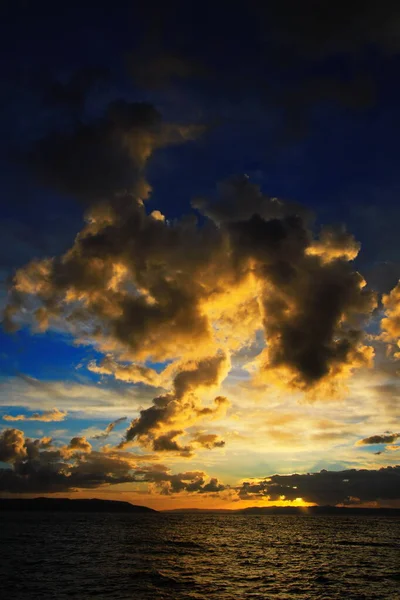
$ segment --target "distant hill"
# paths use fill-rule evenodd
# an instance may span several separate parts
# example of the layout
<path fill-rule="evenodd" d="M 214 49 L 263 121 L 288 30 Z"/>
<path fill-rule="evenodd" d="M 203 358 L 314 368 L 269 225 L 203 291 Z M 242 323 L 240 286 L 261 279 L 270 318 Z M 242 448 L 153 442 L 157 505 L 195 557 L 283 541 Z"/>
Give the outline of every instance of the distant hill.
<path fill-rule="evenodd" d="M 51 498 L 44 497 L 31 499 L 21 498 L 16 498 L 8 499 L 0 498 L 0 511 L 45 511 L 68 512 L 125 513 L 156 513 L 158 512 L 145 506 L 136 505 L 123 501 L 119 501 L 95 499 L 83 499 Z"/>
<path fill-rule="evenodd" d="M 206 509 L 186 508 L 163 511 L 170 513 L 220 513 L 224 514 L 228 513 L 242 515 L 248 514 L 253 515 L 336 515 L 341 516 L 345 515 L 354 516 L 391 516 L 400 517 L 400 509 L 392 508 L 372 508 L 350 507 L 320 506 L 302 507 L 280 506 L 271 506 L 267 507 L 251 507 L 243 509 Z"/>
<path fill-rule="evenodd" d="M 164 510 L 161 512 L 168 513 L 235 513 L 239 512 L 237 510 L 227 509 L 212 509 L 214 508 L 209 509 L 205 508 L 206 509 L 198 508 L 192 508 L 188 507 L 190 508 L 186 508 L 170 509 Z"/>
<path fill-rule="evenodd" d="M 392 508 L 373 508 L 351 507 L 321 506 L 299 507 L 281 506 L 275 506 L 271 507 L 252 507 L 234 511 L 243 514 L 256 514 L 297 515 L 329 515 L 370 516 L 400 516 L 400 509 Z"/>
<path fill-rule="evenodd" d="M 122 501 L 95 499 L 76 499 L 39 497 L 34 499 L 18 498 L 0 498 L 0 511 L 37 511 L 62 512 L 122 513 L 159 514 L 159 512 L 145 506 L 137 505 Z M 370 508 L 323 506 L 302 507 L 280 506 L 270 506 L 268 507 L 251 507 L 243 509 L 208 509 L 186 508 L 161 511 L 165 513 L 197 514 L 214 513 L 244 515 L 310 515 L 389 516 L 400 517 L 400 509 L 390 508 Z"/>

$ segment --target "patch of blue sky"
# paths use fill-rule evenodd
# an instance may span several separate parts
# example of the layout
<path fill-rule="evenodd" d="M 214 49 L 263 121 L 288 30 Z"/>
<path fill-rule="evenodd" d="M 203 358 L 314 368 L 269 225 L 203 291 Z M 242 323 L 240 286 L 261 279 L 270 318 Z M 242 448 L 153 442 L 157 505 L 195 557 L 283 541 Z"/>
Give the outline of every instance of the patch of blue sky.
<path fill-rule="evenodd" d="M 80 364 L 86 364 L 89 360 L 96 359 L 101 355 L 89 346 L 75 346 L 71 336 L 54 332 L 48 332 L 32 335 L 28 330 L 23 329 L 10 335 L 0 329 L 0 376 L 12 376 L 18 373 L 23 373 L 35 378 L 43 380 L 79 380 L 79 371 L 75 368 Z M 86 372 L 92 381 L 97 381 L 99 377 Z"/>

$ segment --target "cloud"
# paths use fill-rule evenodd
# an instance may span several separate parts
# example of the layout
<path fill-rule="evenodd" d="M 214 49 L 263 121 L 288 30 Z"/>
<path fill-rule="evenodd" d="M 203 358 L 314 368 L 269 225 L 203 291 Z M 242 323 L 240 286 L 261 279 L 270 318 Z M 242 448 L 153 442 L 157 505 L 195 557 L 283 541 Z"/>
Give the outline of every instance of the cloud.
<path fill-rule="evenodd" d="M 162 118 L 151 105 L 118 102 L 108 107 L 105 115 L 93 124 L 79 124 L 73 133 L 51 133 L 37 143 L 28 158 L 31 167 L 42 181 L 64 193 L 73 195 L 85 200 L 94 200 L 103 198 L 116 192 L 126 190 L 130 192 L 139 190 L 141 185 L 141 173 L 145 162 L 152 149 L 152 129 L 155 134 Z M 129 142 L 134 135 L 138 137 L 137 152 L 134 147 L 131 152 Z"/>
<path fill-rule="evenodd" d="M 201 492 L 204 493 L 217 493 L 225 490 L 227 486 L 225 486 L 219 482 L 217 478 L 211 478 L 209 482 L 202 487 Z"/>
<path fill-rule="evenodd" d="M 187 427 L 205 417 L 209 419 L 223 415 L 230 402 L 225 398 L 217 395 L 212 406 L 203 406 L 197 395 L 199 390 L 218 386 L 228 373 L 230 362 L 225 354 L 218 355 L 184 364 L 174 378 L 172 391 L 153 400 L 153 405 L 141 411 L 139 417 L 133 420 L 126 433 L 125 438 L 120 444 L 120 448 L 136 440 L 144 446 L 149 446 L 158 451 L 175 451 L 187 456 L 191 451 L 191 446 L 181 446 L 176 438 L 185 432 L 175 427 Z"/>
<path fill-rule="evenodd" d="M 311 388 L 321 383 L 341 377 L 355 368 L 370 364 L 374 351 L 361 343 L 362 335 L 356 324 L 355 316 L 369 315 L 376 304 L 372 292 L 363 290 L 365 282 L 359 274 L 352 271 L 344 257 L 334 257 L 328 261 L 324 260 L 325 253 L 319 250 L 319 256 L 308 252 L 312 245 L 309 233 L 298 216 L 266 221 L 255 214 L 250 220 L 233 223 L 230 227 L 233 238 L 233 246 L 237 248 L 238 261 L 244 258 L 255 262 L 255 269 L 260 269 L 260 302 L 267 347 L 258 361 L 264 374 L 274 378 L 276 382 L 286 382 L 292 387 L 303 389 Z M 326 253 L 331 250 L 330 238 Z M 319 243 L 324 244 L 323 236 Z"/>
<path fill-rule="evenodd" d="M 67 417 L 67 412 L 55 408 L 51 410 L 45 411 L 41 413 L 37 412 L 30 414 L 8 415 L 4 415 L 2 418 L 7 421 L 32 421 L 53 422 L 62 421 Z"/>
<path fill-rule="evenodd" d="M 47 448 L 51 445 L 52 439 L 48 437 L 45 437 L 39 440 L 32 440 L 29 438 L 25 438 L 24 433 L 20 430 L 11 428 L 3 430 L 0 434 L 0 461 L 8 463 L 16 463 L 21 460 L 37 458 L 39 450 Z"/>
<path fill-rule="evenodd" d="M 44 103 L 48 106 L 52 107 L 57 106 L 65 108 L 71 113 L 73 117 L 78 118 L 82 115 L 89 94 L 100 84 L 104 83 L 108 79 L 108 74 L 105 69 L 93 67 L 89 67 L 80 69 L 72 74 L 69 79 L 63 81 L 55 80 L 48 82 L 45 86 L 43 97 Z"/>
<path fill-rule="evenodd" d="M 346 231 L 324 228 L 317 239 L 296 205 L 263 197 L 247 180 L 236 181 L 230 184 L 231 216 L 214 222 L 210 219 L 203 225 L 188 217 L 173 222 L 153 218 L 139 201 L 123 204 L 98 205 L 93 208 L 87 225 L 78 235 L 72 248 L 61 257 L 31 263 L 15 275 L 5 322 L 18 327 L 23 319 L 31 319 L 39 329 L 64 328 L 81 343 L 92 344 L 107 355 L 99 364 L 89 363 L 89 369 L 127 381 L 160 384 L 160 376 L 146 365 L 146 361 L 168 361 L 169 365 L 162 386 L 168 388 L 182 365 L 188 361 L 221 353 L 227 356 L 251 344 L 260 328 L 264 331 L 266 346 L 256 363 L 263 379 L 277 381 L 290 387 L 308 391 L 323 386 L 328 390 L 357 369 L 371 364 L 374 349 L 363 343 L 363 326 L 377 303 L 374 294 L 366 288 L 362 276 L 353 270 L 349 262 L 360 247 Z M 242 219 L 241 202 L 252 195 L 264 216 L 257 214 Z M 211 213 L 203 203 L 206 214 Z"/>
<path fill-rule="evenodd" d="M 199 110 L 216 115 L 223 122 L 234 120 L 238 122 L 251 118 L 250 110 L 260 110 L 273 115 L 279 139 L 285 141 L 306 133 L 315 119 L 315 107 L 335 105 L 348 110 L 361 110 L 373 106 L 379 93 L 379 85 L 376 64 L 383 64 L 389 54 L 398 54 L 400 47 L 398 28 L 400 13 L 397 3 L 391 0 L 377 8 L 376 3 L 356 0 L 345 11 L 339 4 L 308 0 L 300 4 L 295 0 L 264 3 L 250 2 L 231 13 L 227 29 L 225 11 L 217 11 L 210 7 L 204 9 L 202 19 L 181 11 L 178 27 L 173 14 L 165 10 L 161 16 L 147 13 L 147 22 L 151 32 L 151 52 L 139 45 L 134 54 L 137 59 L 131 72 L 136 84 L 147 89 L 164 86 L 178 98 L 186 109 L 187 97 Z M 251 43 L 243 44 L 243 31 L 251 32 Z M 222 53 L 231 59 L 221 62 L 217 59 Z M 376 61 L 370 61 L 371 47 Z"/>
<path fill-rule="evenodd" d="M 16 429 L 5 429 L 0 436 L 0 461 L 5 462 L 13 462 L 21 458 L 25 458 L 27 454 L 23 432 Z"/>
<path fill-rule="evenodd" d="M 155 370 L 143 365 L 133 364 L 120 364 L 111 355 L 107 355 L 97 365 L 95 361 L 90 361 L 87 367 L 90 372 L 102 375 L 110 375 L 119 380 L 133 383 L 142 383 L 156 386 L 160 384 L 161 380 L 160 376 Z"/>
<path fill-rule="evenodd" d="M 128 69 L 136 84 L 147 89 L 164 89 L 172 84 L 176 81 L 199 75 L 205 75 L 204 69 L 201 64 L 176 53 L 168 53 L 167 51 L 158 49 L 153 46 L 148 48 L 144 47 L 140 48 L 137 52 L 133 52 L 128 58 Z"/>
<path fill-rule="evenodd" d="M 183 456 L 191 456 L 191 446 L 183 446 L 175 439 L 179 436 L 183 435 L 184 432 L 181 430 L 172 430 L 167 433 L 159 435 L 152 440 L 152 447 L 154 451 L 159 452 L 176 452 Z"/>
<path fill-rule="evenodd" d="M 147 457 L 108 449 L 102 452 L 94 451 L 84 437 L 73 437 L 68 445 L 60 447 L 54 446 L 51 439 L 31 440 L 25 437 L 22 431 L 14 429 L 5 429 L 0 434 L 0 461 L 9 463 L 9 468 L 0 469 L 0 492 L 21 493 L 25 492 L 38 493 L 66 492 L 81 489 L 96 489 L 107 486 L 125 483 L 134 484 L 139 489 L 145 485 L 149 486 L 153 492 L 168 495 L 182 492 L 211 493 L 226 489 L 215 478 L 207 482 L 207 475 L 202 471 L 182 472 L 174 474 L 167 467 L 157 464 L 146 464 Z"/>
<path fill-rule="evenodd" d="M 397 52 L 400 50 L 400 39 L 396 26 L 400 16 L 398 5 L 394 2 L 390 1 L 377 10 L 375 4 L 355 1 L 345 11 L 341 6 L 328 3 L 319 3 L 312 0 L 307 0 L 301 8 L 295 0 L 286 0 L 282 2 L 273 4 L 271 10 L 265 9 L 264 16 L 272 15 L 272 24 L 277 38 L 283 47 L 287 44 L 294 57 L 298 52 L 308 55 L 317 60 L 324 56 L 331 56 L 345 52 L 356 54 L 361 50 L 367 48 L 369 44 L 376 44 L 381 50 Z"/>
<path fill-rule="evenodd" d="M 221 439 L 218 435 L 214 434 L 200 433 L 193 437 L 193 442 L 201 447 L 208 449 L 221 448 L 225 446 L 225 441 Z"/>
<path fill-rule="evenodd" d="M 314 473 L 286 475 L 274 475 L 266 479 L 249 482 L 244 482 L 238 491 L 240 498 L 248 500 L 262 498 L 274 501 L 283 499 L 291 501 L 301 497 L 304 501 L 324 505 L 350 504 L 352 498 L 358 497 L 361 503 L 390 500 L 400 500 L 400 465 L 373 470 L 362 469 L 358 470 L 354 469 L 334 472 L 323 470 L 318 473 Z"/>
<path fill-rule="evenodd" d="M 249 49 L 256 59 L 256 49 L 263 59 L 267 58 L 266 53 L 275 50 L 269 57 L 274 65 L 287 66 L 287 61 L 298 63 L 301 58 L 306 57 L 312 61 L 318 62 L 323 58 L 348 53 L 355 55 L 367 50 L 372 43 L 380 51 L 396 53 L 400 50 L 400 37 L 396 26 L 400 17 L 400 11 L 397 3 L 391 0 L 378 7 L 372 2 L 363 2 L 356 0 L 345 10 L 341 5 L 329 3 L 321 3 L 315 0 L 305 0 L 301 6 L 294 0 L 283 0 L 279 2 L 261 3 L 252 1 L 237 11 L 231 11 L 230 27 L 224 29 L 223 41 L 231 48 L 233 44 L 241 45 L 244 28 L 248 28 L 257 44 L 251 45 Z M 226 19 L 226 11 L 217 12 L 211 3 L 207 3 L 204 12 L 200 17 L 182 9 L 178 32 L 174 26 L 176 22 L 175 16 L 167 7 L 163 8 L 155 16 L 151 4 L 140 14 L 151 34 L 152 47 L 160 48 L 160 53 L 172 48 L 185 47 L 187 57 L 198 45 L 198 39 L 193 32 L 194 21 L 202 23 L 201 33 L 204 47 L 203 54 L 215 63 L 216 52 L 221 46 L 221 32 Z M 175 35 L 168 37 L 168 47 L 160 46 L 166 31 L 175 31 Z M 246 48 L 242 53 L 247 57 Z M 214 21 L 209 18 L 213 15 Z"/>
<path fill-rule="evenodd" d="M 307 254 L 320 256 L 324 262 L 329 262 L 338 259 L 343 259 L 349 261 L 354 260 L 357 256 L 361 248 L 361 244 L 355 240 L 354 236 L 346 231 L 344 227 L 341 228 L 323 227 L 320 233 L 319 239 L 312 243 L 307 250 Z"/>
<path fill-rule="evenodd" d="M 217 188 L 217 196 L 212 198 L 202 197 L 195 198 L 191 203 L 193 207 L 219 225 L 225 223 L 231 223 L 239 221 L 245 221 L 257 214 L 265 220 L 280 219 L 295 215 L 300 216 L 306 223 L 312 221 L 314 217 L 310 210 L 298 203 L 291 201 L 285 201 L 267 195 L 262 192 L 259 186 L 251 182 L 249 176 L 234 177 L 219 184 Z"/>
<path fill-rule="evenodd" d="M 390 444 L 394 442 L 400 438 L 400 433 L 387 433 L 382 435 L 373 435 L 358 441 L 356 444 L 358 446 L 368 445 L 385 444 Z"/>
<path fill-rule="evenodd" d="M 122 417 L 115 420 L 108 424 L 104 432 L 101 433 L 93 436 L 93 439 L 98 439 L 96 440 L 102 439 L 106 439 L 112 432 L 116 426 L 118 424 L 125 421 L 128 417 Z"/>
<path fill-rule="evenodd" d="M 36 143 L 26 158 L 26 162 L 41 182 L 65 194 L 74 196 L 87 203 L 104 200 L 108 201 L 113 197 L 125 195 L 125 201 L 129 202 L 128 195 L 133 194 L 140 198 L 147 198 L 150 188 L 144 177 L 144 169 L 149 158 L 155 149 L 174 143 L 180 143 L 197 136 L 202 129 L 198 126 L 188 126 L 164 124 L 159 113 L 152 105 L 144 103 L 131 103 L 124 100 L 114 100 L 108 104 L 102 116 L 92 121 L 79 120 L 72 131 L 53 132 L 48 134 Z M 64 94 L 68 92 L 64 85 L 62 89 Z"/>
<path fill-rule="evenodd" d="M 90 453 L 91 451 L 91 444 L 87 441 L 85 437 L 81 437 L 77 436 L 79 437 L 73 437 L 70 442 L 68 448 L 69 450 L 73 451 L 77 451 L 86 453 Z"/>
<path fill-rule="evenodd" d="M 83 414 L 89 418 L 95 416 L 106 417 L 122 416 L 133 409 L 137 410 L 143 403 L 151 401 L 156 391 L 155 387 L 146 387 L 142 385 L 131 387 L 112 385 L 99 385 L 74 381 L 39 380 L 22 374 L 13 377 L 3 378 L 0 382 L 0 399 L 3 407 L 14 407 L 20 411 L 22 407 L 28 410 L 34 410 L 38 412 L 51 412 L 55 399 L 60 408 L 68 413 Z"/>
<path fill-rule="evenodd" d="M 400 280 L 397 285 L 393 288 L 389 294 L 382 295 L 382 303 L 385 311 L 386 317 L 382 319 L 381 324 L 382 332 L 383 330 L 382 338 L 390 344 L 390 347 L 393 351 L 394 358 L 400 358 L 400 352 L 395 350 L 400 347 Z"/>
<path fill-rule="evenodd" d="M 151 476 L 154 482 L 159 487 L 161 495 L 169 495 L 184 492 L 205 494 L 203 493 L 217 493 L 225 490 L 228 487 L 218 482 L 217 478 L 211 478 L 209 482 L 206 484 L 205 475 L 202 471 L 192 471 L 169 475 L 162 471 L 154 471 Z"/>

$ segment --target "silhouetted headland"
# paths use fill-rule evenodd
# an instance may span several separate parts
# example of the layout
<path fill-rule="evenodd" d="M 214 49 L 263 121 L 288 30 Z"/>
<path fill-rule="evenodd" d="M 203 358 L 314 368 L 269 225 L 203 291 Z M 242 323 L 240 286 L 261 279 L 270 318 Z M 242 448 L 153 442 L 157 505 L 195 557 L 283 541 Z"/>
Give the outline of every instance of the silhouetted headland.
<path fill-rule="evenodd" d="M 95 499 L 83 499 L 51 498 L 44 497 L 31 499 L 24 498 L 0 499 L 0 511 L 46 511 L 69 512 L 98 512 L 121 513 L 156 513 L 158 512 L 145 506 L 138 505 L 134 505 L 128 502 L 122 501 Z"/>

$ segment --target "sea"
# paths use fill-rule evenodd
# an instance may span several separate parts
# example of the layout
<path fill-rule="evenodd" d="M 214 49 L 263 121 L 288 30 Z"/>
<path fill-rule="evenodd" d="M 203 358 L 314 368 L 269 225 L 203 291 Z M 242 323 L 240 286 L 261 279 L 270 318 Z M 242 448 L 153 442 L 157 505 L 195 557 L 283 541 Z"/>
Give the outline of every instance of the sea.
<path fill-rule="evenodd" d="M 240 600 L 244 599 L 305 600 L 400 600 L 400 519 L 395 517 L 258 515 L 210 513 L 98 514 L 94 513 L 4 512 L 0 516 L 0 597 L 6 600 L 110 599 L 115 600 Z"/>

